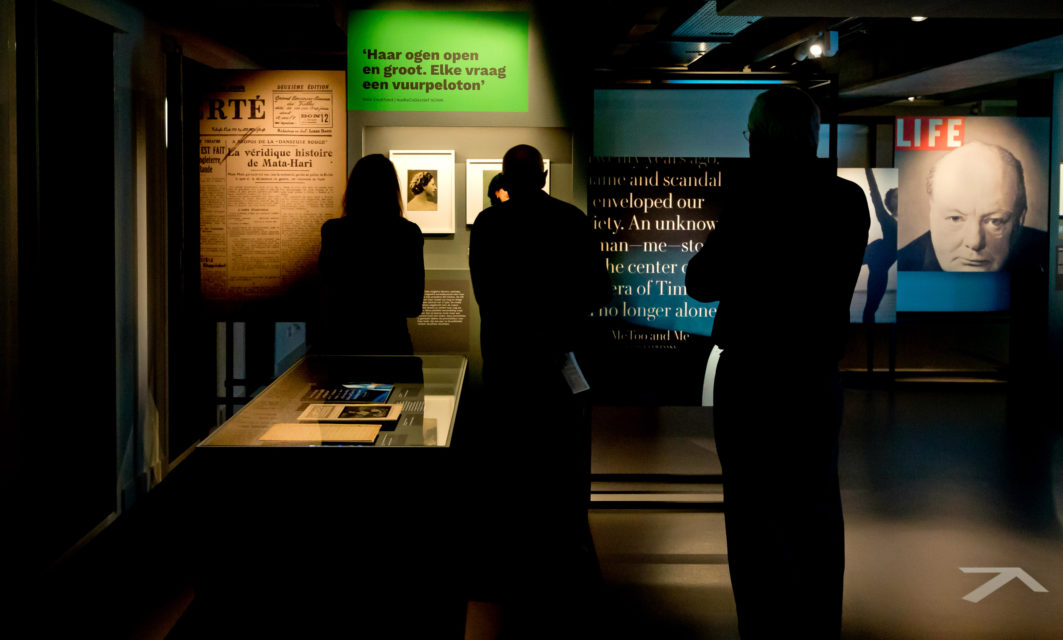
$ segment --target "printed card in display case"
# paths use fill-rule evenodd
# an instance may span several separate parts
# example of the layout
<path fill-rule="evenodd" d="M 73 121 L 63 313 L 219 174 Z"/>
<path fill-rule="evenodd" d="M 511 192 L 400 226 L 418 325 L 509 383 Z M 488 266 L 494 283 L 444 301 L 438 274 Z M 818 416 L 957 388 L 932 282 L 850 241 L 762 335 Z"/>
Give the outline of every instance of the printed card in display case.
<path fill-rule="evenodd" d="M 310 404 L 297 419 L 301 422 L 338 422 L 342 423 L 389 422 L 398 420 L 401 412 L 401 404 Z"/>
<path fill-rule="evenodd" d="M 354 383 L 348 384 L 324 385 L 320 386 L 314 385 L 303 397 L 303 401 L 314 402 L 355 402 L 382 403 L 386 402 L 395 385 L 390 384 L 368 383 Z"/>
<path fill-rule="evenodd" d="M 268 442 L 285 442 L 305 444 L 346 443 L 372 444 L 381 430 L 380 424 L 324 424 L 302 423 L 279 423 L 274 425 L 258 439 Z"/>

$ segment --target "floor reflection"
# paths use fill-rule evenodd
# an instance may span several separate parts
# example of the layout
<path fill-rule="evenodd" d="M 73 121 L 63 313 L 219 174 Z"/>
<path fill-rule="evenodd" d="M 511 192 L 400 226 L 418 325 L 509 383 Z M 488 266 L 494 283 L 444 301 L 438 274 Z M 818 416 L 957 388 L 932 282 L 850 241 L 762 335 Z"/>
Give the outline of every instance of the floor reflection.
<path fill-rule="evenodd" d="M 843 637 L 852 639 L 924 640 L 928 638 L 1057 640 L 1063 636 L 1063 442 L 1051 417 L 1041 415 L 1028 395 L 1001 384 L 896 384 L 893 389 L 849 389 L 846 399 L 846 417 L 841 446 L 841 471 L 846 518 L 847 562 Z M 655 629 L 652 638 L 738 638 L 728 580 L 721 514 L 658 509 L 653 511 L 592 510 L 591 521 L 607 587 L 610 633 L 633 638 Z M 711 419 L 701 416 L 701 423 L 634 433 L 630 428 L 595 452 L 596 468 L 613 470 L 638 459 L 638 449 L 653 440 L 652 452 L 667 444 L 684 466 L 697 472 L 712 468 L 716 461 L 706 461 L 700 470 L 689 462 L 713 452 L 700 444 L 711 435 Z M 1048 592 L 1037 592 L 1018 579 L 1011 579 L 975 603 L 963 598 L 999 575 L 988 570 L 1019 568 Z M 669 473 L 666 456 L 653 456 L 641 462 L 640 473 Z M 599 423 L 595 432 L 599 440 L 607 430 Z"/>

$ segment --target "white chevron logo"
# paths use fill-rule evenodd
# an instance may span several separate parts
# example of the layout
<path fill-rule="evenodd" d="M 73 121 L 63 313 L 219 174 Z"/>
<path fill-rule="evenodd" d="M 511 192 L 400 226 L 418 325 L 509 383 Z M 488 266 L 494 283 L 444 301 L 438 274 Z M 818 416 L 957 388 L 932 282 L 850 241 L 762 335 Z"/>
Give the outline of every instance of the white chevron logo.
<path fill-rule="evenodd" d="M 959 569 L 965 573 L 994 573 L 999 574 L 962 598 L 976 604 L 1012 580 L 1017 578 L 1034 592 L 1045 593 L 1049 591 L 1022 569 L 1018 567 L 1010 567 L 996 568 L 990 567 L 976 568 L 972 567 Z"/>

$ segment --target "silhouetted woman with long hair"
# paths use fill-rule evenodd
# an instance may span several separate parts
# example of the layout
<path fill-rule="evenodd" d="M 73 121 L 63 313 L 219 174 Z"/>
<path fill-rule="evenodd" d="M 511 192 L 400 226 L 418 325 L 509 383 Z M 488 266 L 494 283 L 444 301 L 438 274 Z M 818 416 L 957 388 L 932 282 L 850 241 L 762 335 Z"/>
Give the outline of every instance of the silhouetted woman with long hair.
<path fill-rule="evenodd" d="M 413 349 L 405 318 L 421 315 L 424 290 L 423 236 L 418 226 L 403 217 L 401 191 L 394 166 L 388 158 L 378 153 L 360 158 L 351 171 L 344 196 L 342 217 L 325 221 L 321 229 L 322 242 L 319 264 L 325 287 L 324 316 L 324 353 L 412 355 Z"/>

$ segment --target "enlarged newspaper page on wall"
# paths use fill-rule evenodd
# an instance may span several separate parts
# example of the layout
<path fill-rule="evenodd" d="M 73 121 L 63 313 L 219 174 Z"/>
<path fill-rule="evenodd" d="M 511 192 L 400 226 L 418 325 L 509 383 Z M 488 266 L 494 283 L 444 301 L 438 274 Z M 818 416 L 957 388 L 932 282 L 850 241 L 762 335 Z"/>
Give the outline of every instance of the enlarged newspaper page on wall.
<path fill-rule="evenodd" d="M 216 314 L 230 318 L 261 315 L 303 317 L 314 300 L 313 283 L 320 246 L 320 227 L 325 220 L 340 216 L 346 179 L 346 130 L 345 77 L 342 71 L 284 71 L 218 71 L 202 102 L 200 117 L 200 272 L 202 297 Z"/>

